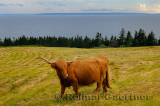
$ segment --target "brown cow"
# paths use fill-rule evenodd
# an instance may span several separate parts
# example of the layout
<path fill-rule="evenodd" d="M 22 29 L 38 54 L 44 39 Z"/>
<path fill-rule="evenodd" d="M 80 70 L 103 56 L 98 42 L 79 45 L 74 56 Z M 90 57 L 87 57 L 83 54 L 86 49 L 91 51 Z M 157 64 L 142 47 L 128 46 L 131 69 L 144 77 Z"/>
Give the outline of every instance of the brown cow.
<path fill-rule="evenodd" d="M 107 92 L 106 87 L 111 88 L 110 86 L 109 71 L 109 61 L 107 57 L 101 56 L 96 56 L 98 57 L 83 60 L 75 61 L 62 61 L 58 60 L 58 61 L 52 63 L 47 60 L 47 59 L 39 57 L 38 59 L 42 59 L 44 60 L 51 65 L 52 68 L 55 69 L 60 80 L 61 86 L 61 95 L 62 97 L 65 91 L 66 87 L 68 87 L 72 86 L 77 96 L 79 95 L 78 92 L 78 87 L 80 86 L 84 86 L 92 84 L 95 82 L 97 82 L 97 87 L 95 91 L 98 92 L 101 86 L 103 87 L 103 91 L 106 92 Z M 77 57 L 74 58 L 74 59 L 75 60 Z"/>

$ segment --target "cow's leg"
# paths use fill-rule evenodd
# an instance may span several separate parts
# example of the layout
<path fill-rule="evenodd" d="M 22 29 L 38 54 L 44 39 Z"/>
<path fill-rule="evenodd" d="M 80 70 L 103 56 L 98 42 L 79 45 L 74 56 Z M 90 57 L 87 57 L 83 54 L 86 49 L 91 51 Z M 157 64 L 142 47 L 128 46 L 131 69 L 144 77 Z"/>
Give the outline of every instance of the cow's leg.
<path fill-rule="evenodd" d="M 71 83 L 74 90 L 76 94 L 77 97 L 79 95 L 78 90 L 78 81 L 72 81 L 72 83 Z"/>
<path fill-rule="evenodd" d="M 104 79 L 103 82 L 102 86 L 103 88 L 103 92 L 107 92 L 106 85 L 106 79 Z"/>
<path fill-rule="evenodd" d="M 95 91 L 96 92 L 98 92 L 102 84 L 101 82 L 97 82 L 97 87 Z"/>
<path fill-rule="evenodd" d="M 66 87 L 62 85 L 61 86 L 61 97 L 63 97 Z"/>
<path fill-rule="evenodd" d="M 104 87 L 103 82 L 105 78 L 105 77 L 103 73 L 102 72 L 100 76 L 100 80 L 101 81 L 97 82 L 97 86 L 96 91 L 97 93 L 102 85 L 104 90 Z"/>

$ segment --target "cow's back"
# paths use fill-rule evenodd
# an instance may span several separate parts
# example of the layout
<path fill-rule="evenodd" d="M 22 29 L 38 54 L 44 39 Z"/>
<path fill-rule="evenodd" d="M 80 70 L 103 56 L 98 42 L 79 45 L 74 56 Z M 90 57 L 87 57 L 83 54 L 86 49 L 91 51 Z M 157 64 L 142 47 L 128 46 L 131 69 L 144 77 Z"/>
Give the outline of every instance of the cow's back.
<path fill-rule="evenodd" d="M 74 61 L 71 66 L 73 68 L 71 68 L 80 85 L 89 85 L 100 80 L 100 74 L 105 74 L 107 69 L 107 64 L 108 66 L 109 62 L 107 58 L 108 57 L 101 56 L 97 56 L 97 57 L 89 59 L 82 60 L 78 61 Z"/>

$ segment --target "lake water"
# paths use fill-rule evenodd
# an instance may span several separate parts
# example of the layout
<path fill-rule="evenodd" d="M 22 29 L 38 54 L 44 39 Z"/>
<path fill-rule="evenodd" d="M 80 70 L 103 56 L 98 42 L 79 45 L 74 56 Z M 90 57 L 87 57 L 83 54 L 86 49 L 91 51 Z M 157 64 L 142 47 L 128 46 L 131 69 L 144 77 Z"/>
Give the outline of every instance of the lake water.
<path fill-rule="evenodd" d="M 93 37 L 95 36 L 97 32 L 101 32 L 103 37 L 104 36 L 108 36 L 110 38 L 111 34 L 112 35 L 120 36 L 118 35 L 123 27 L 126 31 L 130 30 L 133 36 L 135 31 L 135 30 L 139 30 L 141 28 L 145 30 L 147 34 L 153 30 L 157 38 L 160 37 L 160 15 L 98 15 L 68 15 L 15 15 L 11 15 L 9 16 L 0 16 L 0 38 L 4 40 L 4 37 L 9 37 L 13 38 L 14 37 L 18 37 L 23 35 L 30 36 L 36 36 L 34 37 L 41 36 L 47 36 L 45 35 L 54 36 L 64 36 L 68 37 L 75 36 L 78 34 L 82 36 L 86 36 Z"/>

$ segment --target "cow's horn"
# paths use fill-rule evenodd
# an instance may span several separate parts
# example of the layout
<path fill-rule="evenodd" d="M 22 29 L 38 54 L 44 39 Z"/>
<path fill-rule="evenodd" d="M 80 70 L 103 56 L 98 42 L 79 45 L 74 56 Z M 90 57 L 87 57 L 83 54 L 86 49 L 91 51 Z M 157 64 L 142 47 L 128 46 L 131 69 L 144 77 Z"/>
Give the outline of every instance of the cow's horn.
<path fill-rule="evenodd" d="M 81 56 L 76 56 L 73 60 L 69 61 L 65 61 L 68 62 L 73 62 L 75 60 L 79 57 Z"/>
<path fill-rule="evenodd" d="M 42 57 L 39 57 L 35 59 L 40 59 L 44 60 L 49 64 L 56 63 L 54 62 L 50 63 L 52 62 L 50 62 L 46 59 Z"/>

